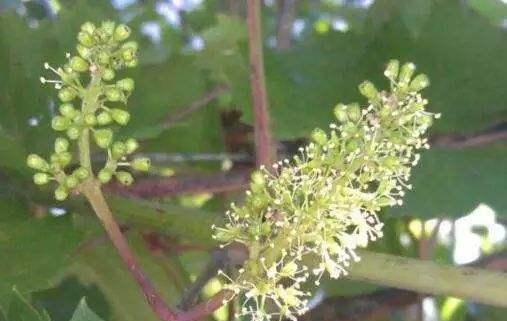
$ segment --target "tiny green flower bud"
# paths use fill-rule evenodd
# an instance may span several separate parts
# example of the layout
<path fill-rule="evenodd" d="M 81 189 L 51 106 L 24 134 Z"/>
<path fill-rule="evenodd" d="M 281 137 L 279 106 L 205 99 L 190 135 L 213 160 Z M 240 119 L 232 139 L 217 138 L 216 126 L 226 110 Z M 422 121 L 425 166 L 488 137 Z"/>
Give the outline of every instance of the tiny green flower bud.
<path fill-rule="evenodd" d="M 85 23 L 81 25 L 81 30 L 87 32 L 91 34 L 95 31 L 96 28 L 94 24 L 90 22 L 85 22 Z"/>
<path fill-rule="evenodd" d="M 131 138 L 129 140 L 128 138 L 126 142 L 125 143 L 126 149 L 126 153 L 129 154 L 133 153 L 134 152 L 138 149 L 139 145 L 137 141 L 135 139 Z"/>
<path fill-rule="evenodd" d="M 346 123 L 345 123 L 342 128 L 342 132 L 346 134 L 349 137 L 351 137 L 357 134 L 358 130 L 358 128 L 354 123 L 350 122 Z"/>
<path fill-rule="evenodd" d="M 66 187 L 70 189 L 72 189 L 78 186 L 79 182 L 79 181 L 76 177 L 72 176 L 67 176 L 64 182 Z"/>
<path fill-rule="evenodd" d="M 128 186 L 132 184 L 134 179 L 130 173 L 123 171 L 119 171 L 115 173 L 117 180 L 123 185 Z"/>
<path fill-rule="evenodd" d="M 413 63 L 407 63 L 402 66 L 399 74 L 399 78 L 398 80 L 400 84 L 407 85 L 410 81 L 411 77 L 412 77 L 416 67 L 415 66 Z"/>
<path fill-rule="evenodd" d="M 56 131 L 62 131 L 67 129 L 71 123 L 69 119 L 62 116 L 55 116 L 54 118 L 53 116 L 51 127 Z"/>
<path fill-rule="evenodd" d="M 72 159 L 72 154 L 69 152 L 62 152 L 56 154 L 56 159 L 59 165 L 63 167 L 64 167 L 71 163 Z"/>
<path fill-rule="evenodd" d="M 85 59 L 89 59 L 91 57 L 92 51 L 91 49 L 82 45 L 78 44 L 76 48 L 80 56 Z"/>
<path fill-rule="evenodd" d="M 70 63 L 71 68 L 76 71 L 80 72 L 84 72 L 88 70 L 89 66 L 88 62 L 82 58 L 78 56 L 75 56 L 71 58 Z"/>
<path fill-rule="evenodd" d="M 113 56 L 111 58 L 111 65 L 113 69 L 118 70 L 122 68 L 123 66 L 123 61 L 119 58 L 121 57 Z"/>
<path fill-rule="evenodd" d="M 289 262 L 289 263 L 282 267 L 282 268 L 280 271 L 281 275 L 287 277 L 293 276 L 296 272 L 298 268 L 297 264 L 294 262 Z"/>
<path fill-rule="evenodd" d="M 107 68 L 103 71 L 102 78 L 103 80 L 108 81 L 113 80 L 115 76 L 115 74 L 114 70 L 110 69 L 111 68 Z"/>
<path fill-rule="evenodd" d="M 131 49 L 132 48 L 127 48 L 122 51 L 121 56 L 125 61 L 125 62 L 129 62 L 135 59 L 136 55 L 136 54 L 135 50 Z"/>
<path fill-rule="evenodd" d="M 417 76 L 411 81 L 409 86 L 410 90 L 415 91 L 419 91 L 429 86 L 429 81 L 428 77 L 424 74 L 421 74 Z"/>
<path fill-rule="evenodd" d="M 348 105 L 347 112 L 348 119 L 349 119 L 354 122 L 356 122 L 360 120 L 361 118 L 361 110 L 358 104 L 357 103 L 353 103 L 353 104 Z"/>
<path fill-rule="evenodd" d="M 86 47 L 91 47 L 96 43 L 91 35 L 91 34 L 85 31 L 80 31 L 82 32 L 79 32 L 77 37 L 80 44 Z"/>
<path fill-rule="evenodd" d="M 60 168 L 61 166 L 59 164 L 59 158 L 57 153 L 52 153 L 50 157 L 51 167 L 54 168 Z"/>
<path fill-rule="evenodd" d="M 121 47 L 121 49 L 131 49 L 135 51 L 139 50 L 138 49 L 138 45 L 137 42 L 133 41 L 128 41 L 130 42 L 125 42 Z"/>
<path fill-rule="evenodd" d="M 92 113 L 88 113 L 84 115 L 83 120 L 86 125 L 90 126 L 94 126 L 97 122 L 97 117 Z"/>
<path fill-rule="evenodd" d="M 115 121 L 116 122 L 121 125 L 126 125 L 128 122 L 130 118 L 130 113 L 124 110 L 120 109 L 111 109 L 111 115 L 112 117 Z"/>
<path fill-rule="evenodd" d="M 108 183 L 111 180 L 113 173 L 111 170 L 105 168 L 101 170 L 100 170 L 97 177 L 98 177 L 99 181 L 104 184 Z"/>
<path fill-rule="evenodd" d="M 113 137 L 113 132 L 109 129 L 101 129 L 94 131 L 94 135 L 95 141 L 97 145 L 98 146 L 105 149 L 106 148 L 111 144 Z"/>
<path fill-rule="evenodd" d="M 325 145 L 328 139 L 326 132 L 319 128 L 317 128 L 312 131 L 311 136 L 312 140 L 319 145 Z"/>
<path fill-rule="evenodd" d="M 46 171 L 50 169 L 49 165 L 46 160 L 45 160 L 41 157 L 35 154 L 29 154 L 27 158 L 27 166 L 33 169 L 44 171 Z"/>
<path fill-rule="evenodd" d="M 118 159 L 126 155 L 126 147 L 124 143 L 122 142 L 114 142 L 112 146 L 112 155 L 114 159 Z"/>
<path fill-rule="evenodd" d="M 257 170 L 253 172 L 251 176 L 251 182 L 255 185 L 260 186 L 264 186 L 265 182 L 265 179 L 263 173 L 260 171 Z"/>
<path fill-rule="evenodd" d="M 137 67 L 138 63 L 138 62 L 137 58 L 135 58 L 129 61 L 126 61 L 125 64 L 126 67 L 131 68 Z"/>
<path fill-rule="evenodd" d="M 67 129 L 66 133 L 68 137 L 72 140 L 74 140 L 78 139 L 81 133 L 81 129 L 79 127 L 75 126 L 71 126 Z"/>
<path fill-rule="evenodd" d="M 66 139 L 62 137 L 59 137 L 55 139 L 54 148 L 55 152 L 58 153 L 66 152 L 68 150 L 69 146 L 69 141 Z"/>
<path fill-rule="evenodd" d="M 112 21 L 105 21 L 101 23 L 101 28 L 107 35 L 112 36 L 115 30 L 115 23 Z"/>
<path fill-rule="evenodd" d="M 360 146 L 360 142 L 358 140 L 354 139 L 349 141 L 348 142 L 346 145 L 346 150 L 351 153 L 352 152 L 356 151 L 359 147 Z"/>
<path fill-rule="evenodd" d="M 394 80 L 398 77 L 399 69 L 399 61 L 397 60 L 390 60 L 387 65 L 386 70 L 385 68 L 384 74 L 386 77 L 392 81 L 396 81 Z"/>
<path fill-rule="evenodd" d="M 433 116 L 431 115 L 423 115 L 417 119 L 418 123 L 426 127 L 428 127 L 432 125 L 433 123 Z"/>
<path fill-rule="evenodd" d="M 61 201 L 65 200 L 68 196 L 68 192 L 66 188 L 64 186 L 60 186 L 55 190 L 54 195 L 56 200 Z"/>
<path fill-rule="evenodd" d="M 108 100 L 114 102 L 120 101 L 123 97 L 123 95 L 121 91 L 116 88 L 108 88 L 107 90 L 106 88 L 105 94 Z"/>
<path fill-rule="evenodd" d="M 125 40 L 130 36 L 130 32 L 131 32 L 129 27 L 125 25 L 121 24 L 117 26 L 114 32 L 114 37 L 113 35 L 114 40 L 120 42 Z"/>
<path fill-rule="evenodd" d="M 378 96 L 378 91 L 374 85 L 369 81 L 365 81 L 359 85 L 359 90 L 361 94 L 370 100 L 375 100 Z"/>
<path fill-rule="evenodd" d="M 109 112 L 105 111 L 104 112 L 100 112 L 97 116 L 97 121 L 99 125 L 106 125 L 111 123 L 112 122 L 112 118 Z"/>
<path fill-rule="evenodd" d="M 238 235 L 241 235 L 241 230 L 237 228 L 231 228 L 227 229 L 217 229 L 214 234 L 213 237 L 217 241 L 226 243 L 231 241 L 235 239 Z"/>
<path fill-rule="evenodd" d="M 94 37 L 98 43 L 106 43 L 109 41 L 110 37 L 102 28 L 98 28 L 94 33 Z"/>
<path fill-rule="evenodd" d="M 63 103 L 59 108 L 60 113 L 65 117 L 71 119 L 75 117 L 79 112 L 74 108 L 72 104 L 68 103 Z"/>
<path fill-rule="evenodd" d="M 149 158 L 143 157 L 142 158 L 138 158 L 134 159 L 131 163 L 131 167 L 135 170 L 142 171 L 147 171 L 150 169 L 151 161 Z"/>
<path fill-rule="evenodd" d="M 59 90 L 58 95 L 59 99 L 63 102 L 68 102 L 76 98 L 77 94 L 73 89 L 66 87 Z"/>
<path fill-rule="evenodd" d="M 84 180 L 89 177 L 89 172 L 86 168 L 82 167 L 80 167 L 73 171 L 72 175 L 77 178 L 77 179 L 81 181 Z"/>
<path fill-rule="evenodd" d="M 76 126 L 77 125 L 81 125 L 83 122 L 83 118 L 84 120 L 83 114 L 81 112 L 77 112 L 73 118 L 72 119 Z"/>
<path fill-rule="evenodd" d="M 377 201 L 379 206 L 382 207 L 388 206 L 392 206 L 396 205 L 396 201 L 393 199 L 385 196 L 381 196 Z"/>
<path fill-rule="evenodd" d="M 64 69 L 67 71 L 61 73 L 60 75 L 63 82 L 66 83 L 71 83 L 75 81 L 79 76 L 80 75 L 76 72 L 69 66 L 69 67 Z"/>
<path fill-rule="evenodd" d="M 396 167 L 394 166 L 399 166 L 400 163 L 398 158 L 394 156 L 386 156 L 382 161 L 382 163 L 385 167 L 390 168 L 390 169 Z"/>
<path fill-rule="evenodd" d="M 341 104 L 337 104 L 334 109 L 334 114 L 338 121 L 342 123 L 348 121 L 347 111 L 347 106 L 343 104 L 339 103 Z"/>
<path fill-rule="evenodd" d="M 107 52 L 103 51 L 100 51 L 97 56 L 97 62 L 102 65 L 106 65 L 108 64 L 110 60 L 110 56 Z"/>
<path fill-rule="evenodd" d="M 130 78 L 124 78 L 126 79 L 119 80 L 116 84 L 117 88 L 118 88 L 121 90 L 130 92 L 133 91 L 134 87 L 134 80 Z"/>
<path fill-rule="evenodd" d="M 48 183 L 50 179 L 50 176 L 46 173 L 37 173 L 33 175 L 33 180 L 36 185 L 44 185 Z"/>

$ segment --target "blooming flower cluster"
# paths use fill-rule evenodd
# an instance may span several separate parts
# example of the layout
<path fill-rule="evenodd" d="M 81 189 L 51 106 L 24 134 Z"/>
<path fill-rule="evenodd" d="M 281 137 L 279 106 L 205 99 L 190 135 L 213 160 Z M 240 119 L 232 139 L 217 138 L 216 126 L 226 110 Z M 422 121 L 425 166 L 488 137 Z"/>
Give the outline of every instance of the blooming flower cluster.
<path fill-rule="evenodd" d="M 98 26 L 88 22 L 82 25 L 77 37 L 79 43 L 76 48 L 78 54 L 74 56 L 67 54 L 68 62 L 59 68 L 53 68 L 47 62 L 44 67 L 56 75 L 58 79 L 52 80 L 40 77 L 42 84 L 52 84 L 58 91 L 58 97 L 61 102 L 58 115 L 52 118 L 52 127 L 55 131 L 65 133 L 65 136 L 56 138 L 53 152 L 48 161 L 38 155 L 32 154 L 27 157 L 27 165 L 38 171 L 33 177 L 35 184 L 42 185 L 54 180 L 59 184 L 54 193 L 57 200 L 63 200 L 84 181 L 93 176 L 88 154 L 77 161 L 71 147 L 71 141 L 78 141 L 80 153 L 89 154 L 88 137 L 92 135 L 97 146 L 107 152 L 107 160 L 103 168 L 98 172 L 97 179 L 104 184 L 114 177 L 122 184 L 129 185 L 133 180 L 132 175 L 127 171 L 117 169 L 122 166 L 146 172 L 151 165 L 148 158 L 138 158 L 128 162 L 126 156 L 133 153 L 138 147 L 137 141 L 131 138 L 124 141 L 114 141 L 111 126 L 115 124 L 123 126 L 129 122 L 130 114 L 123 107 L 134 88 L 134 82 L 130 77 L 115 81 L 116 73 L 125 68 L 135 67 L 138 63 L 136 58 L 137 44 L 132 41 L 127 41 L 131 30 L 123 24 L 117 25 L 113 22 L 107 21 Z M 80 99 L 80 105 L 76 109 L 75 101 Z M 88 80 L 87 84 L 83 85 L 83 80 Z M 80 166 L 74 166 L 78 161 Z"/>
<path fill-rule="evenodd" d="M 253 174 L 250 187 L 246 194 L 245 203 L 241 206 L 232 205 L 227 214 L 227 221 L 223 227 L 213 226 L 215 239 L 223 243 L 239 242 L 248 247 L 250 258 L 235 275 L 220 274 L 228 281 L 227 288 L 245 295 L 244 303 L 237 316 L 248 315 L 254 320 L 268 320 L 274 317 L 294 319 L 306 311 L 308 292 L 303 291 L 301 285 L 312 278 L 317 285 L 324 272 L 334 279 L 346 274 L 350 262 L 360 260 L 354 251 L 381 237 L 383 225 L 376 214 L 382 207 L 400 205 L 406 189 L 412 188 L 408 182 L 412 168 L 420 160 L 418 150 L 429 148 L 425 134 L 437 115 L 424 110 L 427 102 L 418 92 L 429 85 L 428 79 L 423 73 L 414 77 L 415 67 L 411 62 L 400 66 L 398 61 L 392 60 L 388 64 L 384 74 L 390 81 L 390 91 L 380 91 L 369 81 L 364 82 L 358 87 L 361 94 L 367 98 L 368 104 L 362 109 L 356 104 L 338 104 L 334 110 L 337 123 L 331 123 L 329 133 L 319 128 L 311 133 L 312 142 L 291 159 L 280 161 L 268 169 L 262 168 Z"/>

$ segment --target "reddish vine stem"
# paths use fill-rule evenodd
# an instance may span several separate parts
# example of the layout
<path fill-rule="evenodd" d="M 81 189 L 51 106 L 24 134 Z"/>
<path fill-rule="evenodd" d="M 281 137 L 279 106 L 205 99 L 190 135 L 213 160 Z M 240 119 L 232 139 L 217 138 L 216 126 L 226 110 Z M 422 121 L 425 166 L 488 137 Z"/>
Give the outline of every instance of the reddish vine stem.
<path fill-rule="evenodd" d="M 167 305 L 142 270 L 130 249 L 127 242 L 108 205 L 101 190 L 100 185 L 96 180 L 90 180 L 82 184 L 81 191 L 87 199 L 104 227 L 108 236 L 130 272 L 140 287 L 146 299 L 154 313 L 163 321 L 194 321 L 202 318 L 210 314 L 219 308 L 234 296 L 234 292 L 227 290 L 222 290 L 206 301 L 197 305 L 190 310 L 185 312 L 177 312 Z"/>
<path fill-rule="evenodd" d="M 225 289 L 220 291 L 208 300 L 197 305 L 189 311 L 183 312 L 178 315 L 177 321 L 191 321 L 198 320 L 210 314 L 219 308 L 234 297 L 234 292 L 230 290 Z"/>
<path fill-rule="evenodd" d="M 144 274 L 129 247 L 126 239 L 122 233 L 119 226 L 115 220 L 107 203 L 101 191 L 99 184 L 92 180 L 82 186 L 82 192 L 88 200 L 104 227 L 111 241 L 130 272 L 140 287 L 154 313 L 163 321 L 177 321 L 177 314 L 166 304 L 157 292 L 146 275 Z"/>
<path fill-rule="evenodd" d="M 265 83 L 263 53 L 261 26 L 261 1 L 257 0 L 247 0 L 247 19 L 248 31 L 249 53 L 250 75 L 250 81 L 254 118 L 254 131 L 256 154 L 256 160 L 257 166 L 271 164 L 273 155 L 272 148 L 273 147 L 271 135 L 269 128 L 269 120 L 267 94 Z"/>
<path fill-rule="evenodd" d="M 116 194 L 128 197 L 143 198 L 171 197 L 184 194 L 207 193 L 219 193 L 238 190 L 242 189 L 248 186 L 250 171 L 246 170 L 237 170 L 226 173 L 222 172 L 208 175 L 180 177 L 174 177 L 158 179 L 151 179 L 139 180 L 129 188 L 119 184 L 110 184 L 105 186 L 105 192 Z"/>

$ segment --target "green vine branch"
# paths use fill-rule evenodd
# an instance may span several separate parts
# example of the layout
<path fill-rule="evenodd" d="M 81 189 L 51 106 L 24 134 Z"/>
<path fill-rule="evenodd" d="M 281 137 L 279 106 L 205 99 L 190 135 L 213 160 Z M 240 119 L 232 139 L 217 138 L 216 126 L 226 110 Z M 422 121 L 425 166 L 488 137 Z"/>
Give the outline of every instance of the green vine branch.
<path fill-rule="evenodd" d="M 470 267 L 458 267 L 439 264 L 434 262 L 365 251 L 358 251 L 361 261 L 354 264 L 350 269 L 347 277 L 354 280 L 366 281 L 396 288 L 411 290 L 421 293 L 427 294 L 453 296 L 480 303 L 503 307 L 507 307 L 507 274 L 488 270 Z"/>

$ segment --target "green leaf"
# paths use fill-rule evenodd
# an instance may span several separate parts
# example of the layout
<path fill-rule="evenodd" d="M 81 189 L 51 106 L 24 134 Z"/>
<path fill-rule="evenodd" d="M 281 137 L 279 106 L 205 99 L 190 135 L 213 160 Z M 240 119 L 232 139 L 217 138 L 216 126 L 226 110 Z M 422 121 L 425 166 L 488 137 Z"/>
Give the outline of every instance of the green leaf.
<path fill-rule="evenodd" d="M 153 313 L 142 292 L 116 251 L 108 241 L 85 249 L 76 255 L 72 263 L 67 270 L 67 275 L 76 275 L 80 281 L 86 284 L 94 283 L 105 296 L 111 308 L 111 313 L 109 321 L 136 321 L 140 320 L 151 321 L 159 320 Z M 142 269 L 150 279 L 165 301 L 175 305 L 180 293 L 167 269 L 164 261 L 151 254 L 139 232 L 133 230 L 128 233 L 130 247 L 140 264 Z"/>
<path fill-rule="evenodd" d="M 26 152 L 24 147 L 33 142 L 33 152 L 40 152 L 38 145 L 46 146 L 49 134 L 49 124 L 41 124 L 41 120 L 49 118 L 48 100 L 43 97 L 39 78 L 43 62 L 42 55 L 49 50 L 41 50 L 43 37 L 38 30 L 28 28 L 23 21 L 13 14 L 0 14 L 0 70 L 3 70 L 0 74 L 0 108 L 2 112 L 0 119 L 0 141 L 2 145 L 2 150 L 6 152 L 0 161 L 0 166 L 19 170 L 24 163 Z M 39 122 L 40 126 L 29 126 L 30 121 Z M 31 39 L 31 41 L 19 41 L 19 39 Z M 25 94 L 30 91 L 30 95 Z"/>
<path fill-rule="evenodd" d="M 55 287 L 31 293 L 32 301 L 34 305 L 45 309 L 51 317 L 52 321 L 69 321 L 82 298 L 86 297 L 87 304 L 100 316 L 108 320 L 111 313 L 111 309 L 104 295 L 100 290 L 96 284 L 84 284 L 79 281 L 76 276 L 71 275 L 66 277 L 59 283 Z"/>
<path fill-rule="evenodd" d="M 39 311 L 34 307 L 30 303 L 18 290 L 15 286 L 12 291 L 11 299 L 9 309 L 7 315 L 7 319 L 10 321 L 52 321 L 46 311 Z"/>
<path fill-rule="evenodd" d="M 3 310 L 2 306 L 0 306 L 0 321 L 8 321 L 7 316 L 6 316 L 4 311 Z"/>
<path fill-rule="evenodd" d="M 469 6 L 480 14 L 491 20 L 493 24 L 500 26 L 502 22 L 507 16 L 507 4 L 501 0 L 469 0 L 467 3 Z"/>
<path fill-rule="evenodd" d="M 390 6 L 398 6 L 389 10 L 388 17 L 372 15 L 367 25 L 380 21 L 382 26 L 375 28 L 366 28 L 364 32 L 329 32 L 323 35 L 309 34 L 296 41 L 292 50 L 281 53 L 265 47 L 265 59 L 266 81 L 272 119 L 271 128 L 278 139 L 291 139 L 307 136 L 315 126 L 325 128 L 331 122 L 332 108 L 339 102 L 347 103 L 360 100 L 356 85 L 368 78 L 384 89 L 388 84 L 382 75 L 384 64 L 390 59 L 395 58 L 416 63 L 419 71 L 428 74 L 432 83 L 426 92 L 432 111 L 442 112 L 443 118 L 434 125 L 433 133 L 472 133 L 490 126 L 507 115 L 507 94 L 503 87 L 507 80 L 504 58 L 507 54 L 507 44 L 504 32 L 490 23 L 488 19 L 469 10 L 463 10 L 461 2 L 457 0 L 445 1 L 427 1 L 431 10 L 426 23 L 417 23 L 418 36 L 415 40 L 405 22 L 403 12 L 400 8 L 405 2 L 390 2 Z M 243 110 L 246 121 L 252 122 L 248 80 L 244 76 L 232 90 L 233 104 Z M 232 80 L 238 74 L 237 68 L 227 74 Z"/>
<path fill-rule="evenodd" d="M 415 168 L 411 182 L 414 189 L 405 196 L 403 206 L 391 209 L 393 213 L 413 215 L 424 217 L 444 216 L 457 217 L 468 213 L 481 203 L 491 206 L 500 215 L 504 217 L 507 213 L 507 197 L 498 191 L 507 191 L 507 166 L 503 160 L 507 159 L 507 150 L 502 143 L 491 147 L 473 148 L 458 150 L 449 150 L 434 148 L 422 154 L 421 163 Z"/>
<path fill-rule="evenodd" d="M 0 274 L 2 278 L 0 285 L 0 306 L 6 302 L 11 293 L 11 288 L 15 285 L 23 293 L 50 286 L 50 279 L 63 269 L 67 263 L 70 255 L 76 247 L 80 239 L 80 233 L 73 229 L 70 214 L 63 217 L 51 217 L 37 218 L 31 215 L 27 207 L 19 200 L 6 201 L 0 199 L 0 261 L 8 263 L 0 265 Z"/>
<path fill-rule="evenodd" d="M 196 66 L 210 73 L 210 79 L 217 83 L 228 85 L 233 99 L 235 103 L 227 107 L 239 108 L 245 111 L 249 111 L 250 101 L 249 72 L 248 61 L 244 47 L 247 41 L 247 35 L 245 23 L 237 18 L 223 15 L 217 15 L 217 20 L 216 24 L 211 26 L 203 31 L 201 35 L 204 42 L 204 49 L 196 55 Z"/>
<path fill-rule="evenodd" d="M 100 317 L 95 314 L 88 306 L 84 297 L 80 302 L 75 311 L 70 321 L 104 321 Z"/>
<path fill-rule="evenodd" d="M 230 73 L 248 72 L 248 68 L 244 65 L 246 62 L 240 50 L 239 44 L 247 39 L 246 27 L 244 23 L 237 18 L 223 15 L 217 15 L 217 23 L 205 30 L 201 33 L 204 43 L 204 49 L 197 56 L 197 64 L 202 68 L 211 71 L 212 77 L 218 80 L 221 79 L 228 81 L 234 80 L 234 74 Z"/>
<path fill-rule="evenodd" d="M 420 33 L 424 25 L 428 21 L 431 11 L 432 1 L 426 0 L 405 0 L 401 6 L 401 17 L 407 28 L 414 37 L 417 37 Z"/>

